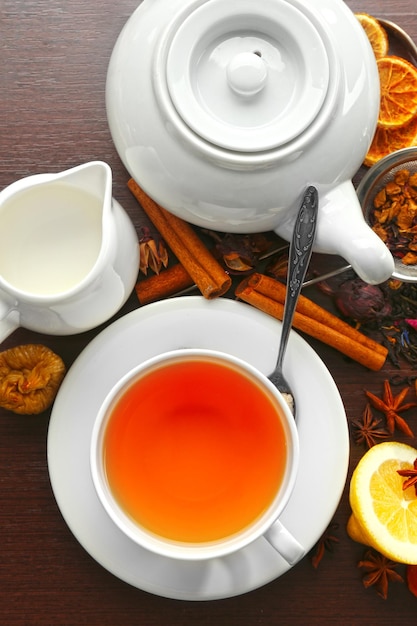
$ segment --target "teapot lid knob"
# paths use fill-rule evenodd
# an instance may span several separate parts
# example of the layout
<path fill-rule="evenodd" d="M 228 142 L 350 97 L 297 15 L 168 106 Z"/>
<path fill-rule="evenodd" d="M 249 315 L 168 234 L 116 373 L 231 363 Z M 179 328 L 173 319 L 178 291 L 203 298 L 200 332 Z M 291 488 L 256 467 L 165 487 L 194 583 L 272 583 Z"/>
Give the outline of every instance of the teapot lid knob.
<path fill-rule="evenodd" d="M 227 76 L 228 84 L 235 93 L 245 97 L 252 96 L 260 92 L 266 83 L 268 70 L 266 63 L 263 61 L 261 52 L 241 52 L 232 58 L 227 67 Z"/>
<path fill-rule="evenodd" d="M 328 95 L 333 89 L 336 70 L 327 34 L 311 16 L 309 7 L 282 0 L 241 0 L 238 4 L 221 0 L 210 0 L 196 5 L 182 22 L 172 24 L 163 53 L 156 58 L 155 77 L 164 84 L 175 115 L 200 138 L 224 149 L 243 152 L 256 152 L 276 149 L 299 137 L 317 118 Z"/>

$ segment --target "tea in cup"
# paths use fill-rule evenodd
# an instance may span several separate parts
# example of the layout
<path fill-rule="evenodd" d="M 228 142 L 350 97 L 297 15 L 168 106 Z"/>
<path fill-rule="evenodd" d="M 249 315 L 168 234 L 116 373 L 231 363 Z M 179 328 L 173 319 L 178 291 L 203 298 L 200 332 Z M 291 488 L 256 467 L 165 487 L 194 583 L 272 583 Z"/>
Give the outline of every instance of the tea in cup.
<path fill-rule="evenodd" d="M 93 427 L 90 462 L 95 489 L 107 513 L 124 534 L 143 547 L 158 554 L 179 559 L 205 559 L 223 556 L 238 550 L 264 535 L 288 562 L 293 563 L 303 555 L 304 549 L 278 520 L 290 497 L 296 478 L 299 453 L 298 436 L 293 417 L 280 393 L 265 376 L 249 364 L 233 356 L 210 350 L 184 349 L 163 354 L 148 360 L 129 372 L 114 386 L 101 406 Z"/>

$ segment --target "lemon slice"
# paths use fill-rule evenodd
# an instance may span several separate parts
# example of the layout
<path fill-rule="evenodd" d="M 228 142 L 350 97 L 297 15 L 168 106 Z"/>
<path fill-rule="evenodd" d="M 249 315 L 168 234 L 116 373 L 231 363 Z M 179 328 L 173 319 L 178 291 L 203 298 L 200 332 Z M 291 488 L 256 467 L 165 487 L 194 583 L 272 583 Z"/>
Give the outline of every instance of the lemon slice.
<path fill-rule="evenodd" d="M 374 548 L 391 560 L 411 564 L 417 564 L 417 498 L 414 485 L 403 491 L 403 484 L 406 479 L 396 472 L 400 469 L 413 469 L 414 462 L 417 457 L 417 450 L 405 444 L 394 442 L 384 442 L 373 447 L 363 456 L 353 473 L 350 485 L 350 502 L 353 514 L 348 523 L 347 532 L 351 538 Z"/>

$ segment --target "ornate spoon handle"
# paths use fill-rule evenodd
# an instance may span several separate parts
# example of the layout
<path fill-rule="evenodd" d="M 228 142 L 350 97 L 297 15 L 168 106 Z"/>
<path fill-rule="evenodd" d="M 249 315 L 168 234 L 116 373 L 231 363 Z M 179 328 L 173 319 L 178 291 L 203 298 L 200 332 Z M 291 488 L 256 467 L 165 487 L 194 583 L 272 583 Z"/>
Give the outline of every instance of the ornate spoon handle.
<path fill-rule="evenodd" d="M 311 256 L 312 252 L 312 246 L 314 241 L 317 222 L 318 200 L 318 193 L 315 187 L 309 186 L 306 191 L 295 224 L 292 240 L 290 245 L 288 267 L 287 290 L 284 309 L 283 322 L 278 358 L 278 363 L 280 363 L 285 350 L 298 298 Z"/>

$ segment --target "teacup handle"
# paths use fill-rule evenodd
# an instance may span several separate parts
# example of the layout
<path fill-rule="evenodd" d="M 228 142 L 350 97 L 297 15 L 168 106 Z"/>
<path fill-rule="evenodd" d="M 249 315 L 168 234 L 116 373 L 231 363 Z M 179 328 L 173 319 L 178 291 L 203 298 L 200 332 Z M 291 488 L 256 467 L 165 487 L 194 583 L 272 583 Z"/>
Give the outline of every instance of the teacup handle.
<path fill-rule="evenodd" d="M 10 334 L 20 326 L 20 317 L 18 311 L 12 309 L 3 302 L 0 301 L 0 343 L 4 341 Z"/>
<path fill-rule="evenodd" d="M 264 535 L 265 538 L 280 555 L 291 565 L 293 565 L 303 557 L 305 553 L 305 549 L 282 524 L 278 519 L 273 524 Z"/>

